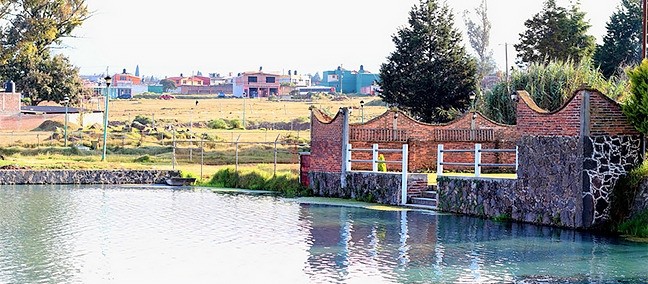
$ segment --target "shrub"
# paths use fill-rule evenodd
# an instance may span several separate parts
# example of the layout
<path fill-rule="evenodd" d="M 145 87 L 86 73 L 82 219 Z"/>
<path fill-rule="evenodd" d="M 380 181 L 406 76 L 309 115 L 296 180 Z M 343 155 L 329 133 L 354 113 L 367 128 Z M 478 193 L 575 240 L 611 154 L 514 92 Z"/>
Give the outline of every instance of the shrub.
<path fill-rule="evenodd" d="M 309 191 L 300 184 L 297 176 L 292 174 L 278 174 L 273 177 L 271 175 L 268 171 L 258 170 L 252 170 L 243 172 L 239 174 L 234 169 L 226 168 L 218 171 L 208 183 L 208 185 L 220 187 L 233 188 L 241 188 L 257 190 L 267 190 L 279 192 L 286 196 L 299 196 L 310 195 Z"/>
<path fill-rule="evenodd" d="M 648 133 L 648 108 L 648 60 L 644 59 L 640 65 L 628 72 L 631 84 L 631 94 L 622 106 L 623 111 L 632 125 L 639 131 L 644 134 Z"/>
<path fill-rule="evenodd" d="M 140 163 L 149 163 L 153 162 L 151 157 L 148 155 L 143 155 L 133 160 L 133 162 Z"/>
<path fill-rule="evenodd" d="M 224 121 L 225 120 L 218 118 L 220 119 L 216 119 L 208 121 L 207 126 L 212 129 L 227 129 L 228 127 L 228 123 Z"/>
<path fill-rule="evenodd" d="M 133 121 L 136 122 L 137 122 L 143 125 L 151 125 L 153 122 L 154 121 L 150 118 L 145 116 L 139 115 L 137 115 Z"/>
<path fill-rule="evenodd" d="M 228 125 L 229 123 L 230 128 L 235 129 L 243 129 L 243 126 L 241 121 L 237 119 L 232 119 L 227 121 Z"/>
<path fill-rule="evenodd" d="M 629 235 L 642 238 L 648 238 L 648 210 L 646 210 L 634 217 L 623 223 L 619 226 L 618 231 L 623 234 Z"/>
<path fill-rule="evenodd" d="M 247 172 L 239 176 L 238 187 L 243 188 L 254 190 L 261 190 L 268 189 L 266 186 L 266 180 L 270 178 L 267 178 L 263 173 L 256 171 Z"/>

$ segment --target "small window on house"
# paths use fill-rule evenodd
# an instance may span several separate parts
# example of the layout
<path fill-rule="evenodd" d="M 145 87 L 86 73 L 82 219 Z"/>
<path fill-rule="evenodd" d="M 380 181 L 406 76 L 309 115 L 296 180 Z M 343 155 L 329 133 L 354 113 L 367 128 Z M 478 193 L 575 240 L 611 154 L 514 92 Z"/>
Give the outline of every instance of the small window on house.
<path fill-rule="evenodd" d="M 275 77 L 266 77 L 266 83 L 275 83 Z"/>
<path fill-rule="evenodd" d="M 248 82 L 250 83 L 254 83 L 257 82 L 257 77 L 255 76 L 249 76 L 248 78 Z"/>

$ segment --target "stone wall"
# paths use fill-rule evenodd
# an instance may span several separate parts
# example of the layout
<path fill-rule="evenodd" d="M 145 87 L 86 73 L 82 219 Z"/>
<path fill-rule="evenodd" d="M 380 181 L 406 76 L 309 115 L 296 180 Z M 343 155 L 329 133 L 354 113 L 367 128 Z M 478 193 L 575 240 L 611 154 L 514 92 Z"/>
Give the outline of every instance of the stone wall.
<path fill-rule="evenodd" d="M 633 205 L 630 211 L 629 217 L 632 217 L 642 213 L 648 210 L 648 179 L 645 179 L 640 183 L 638 192 L 637 192 L 634 200 Z"/>
<path fill-rule="evenodd" d="M 524 207 L 519 209 L 526 214 L 520 218 L 514 218 L 521 221 L 577 228 L 583 227 L 582 180 L 582 169 L 583 161 L 581 144 L 579 137 L 522 137 L 519 142 L 519 161 L 517 198 Z M 560 222 L 554 222 L 557 218 Z"/>
<path fill-rule="evenodd" d="M 355 172 L 347 172 L 346 179 L 347 186 L 342 188 L 339 173 L 330 173 L 316 172 L 310 171 L 309 176 L 313 192 L 316 196 L 340 198 L 348 198 L 366 201 L 370 201 L 383 204 L 396 205 L 401 205 L 401 173 L 396 173 Z M 411 185 L 412 190 L 419 192 L 427 187 L 427 174 L 408 174 L 408 190 Z"/>
<path fill-rule="evenodd" d="M 176 177 L 180 176 L 180 171 L 156 170 L 0 170 L 0 184 L 4 185 L 13 184 L 156 184 L 165 183 L 165 177 Z"/>
<path fill-rule="evenodd" d="M 596 137 L 585 137 L 583 153 L 584 158 L 583 171 L 583 188 L 584 224 L 591 224 L 596 225 L 606 223 L 610 218 L 610 196 L 616 184 L 620 177 L 626 174 L 636 166 L 640 164 L 641 140 L 639 136 L 600 136 Z"/>
<path fill-rule="evenodd" d="M 535 188 L 523 189 L 523 182 L 519 180 L 451 177 L 443 177 L 438 179 L 439 209 L 443 211 L 489 218 L 506 218 L 511 220 L 542 225 L 547 225 L 574 228 L 583 228 L 580 224 L 582 216 L 582 207 L 578 204 L 581 200 L 576 193 L 564 192 L 557 188 L 551 191 L 544 192 Z M 563 196 L 572 196 L 567 199 Z"/>
<path fill-rule="evenodd" d="M 472 215 L 482 217 L 500 217 L 513 218 L 514 210 L 517 218 L 519 214 L 519 210 L 515 210 L 516 192 L 517 180 L 509 179 L 467 178 L 457 177 L 440 177 L 437 181 L 439 198 L 438 202 L 438 206 L 440 210 L 448 212 Z"/>
<path fill-rule="evenodd" d="M 518 180 L 506 180 L 444 177 L 438 180 L 439 200 L 439 208 L 444 211 L 467 214 L 485 217 L 497 217 L 506 216 L 516 221 L 573 228 L 580 228 L 590 226 L 583 224 L 582 173 L 583 160 L 581 143 L 579 137 L 522 137 L 518 143 L 520 157 L 518 175 Z"/>

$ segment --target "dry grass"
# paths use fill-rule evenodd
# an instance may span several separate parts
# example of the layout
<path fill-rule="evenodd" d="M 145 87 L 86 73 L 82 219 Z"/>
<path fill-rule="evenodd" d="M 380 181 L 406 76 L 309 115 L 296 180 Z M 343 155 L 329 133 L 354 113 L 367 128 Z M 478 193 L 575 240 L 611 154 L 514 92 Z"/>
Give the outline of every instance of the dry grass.
<path fill-rule="evenodd" d="M 245 104 L 245 118 L 247 122 L 287 122 L 297 119 L 307 122 L 310 118 L 310 107 L 315 106 L 333 115 L 342 107 L 353 107 L 357 109 L 351 112 L 351 122 L 361 121 L 360 101 L 370 102 L 378 98 L 368 97 L 352 97 L 347 100 L 337 101 L 322 99 L 311 102 L 275 101 L 264 99 L 239 99 L 235 98 L 213 99 L 199 99 L 196 106 L 196 99 L 181 99 L 165 100 L 151 99 L 111 100 L 109 108 L 109 121 L 132 121 L 137 115 L 154 118 L 156 122 L 166 124 L 171 123 L 185 127 L 192 122 L 194 132 L 198 134 L 207 133 L 213 136 L 217 136 L 219 141 L 254 143 L 262 142 L 273 143 L 278 136 L 310 139 L 310 131 L 262 130 L 217 130 L 199 127 L 199 125 L 213 119 L 226 119 L 243 120 L 243 105 Z M 46 153 L 34 156 L 17 154 L 10 156 L 6 161 L 0 161 L 0 166 L 10 164 L 37 168 L 94 169 L 102 168 L 129 169 L 171 169 L 170 154 L 155 155 L 155 163 L 137 163 L 132 161 L 140 155 L 109 155 L 107 162 L 100 162 L 100 153 L 94 152 L 88 155 L 66 155 L 51 153 Z M 27 129 L 22 132 L 0 132 L 0 147 L 17 146 L 29 148 L 63 147 L 63 139 L 47 140 L 54 132 L 36 132 Z M 161 144 L 153 136 L 141 140 L 135 135 L 125 142 L 125 146 L 131 148 L 137 145 Z M 364 106 L 364 120 L 366 121 L 385 112 L 387 108 L 380 106 Z M 200 164 L 181 164 L 176 168 L 191 173 L 195 176 L 200 176 Z M 203 175 L 207 177 L 225 166 L 207 165 L 203 167 Z M 278 164 L 278 171 L 297 171 L 297 164 Z M 109 139 L 109 145 L 120 145 L 124 142 L 120 139 Z M 253 163 L 260 158 L 244 157 L 242 163 Z M 89 146 L 90 135 L 85 133 L 82 139 Z M 99 134 L 94 132 L 92 140 L 98 140 Z M 266 145 L 256 147 L 271 152 Z M 266 163 L 270 160 L 266 157 L 262 160 Z M 73 146 L 79 142 L 70 142 Z M 241 144 L 240 148 L 249 147 Z M 71 130 L 68 135 L 74 135 Z"/>
<path fill-rule="evenodd" d="M 348 100 L 340 101 L 335 101 L 324 99 L 308 102 L 280 101 L 276 102 L 261 98 L 247 99 L 234 98 L 212 99 L 177 99 L 169 100 L 147 99 L 123 100 L 114 100 L 110 102 L 109 111 L 111 120 L 132 120 L 135 116 L 140 115 L 165 120 L 176 120 L 180 123 L 203 122 L 218 118 L 225 119 L 235 119 L 242 120 L 244 103 L 246 108 L 245 115 L 246 121 L 287 122 L 293 119 L 304 118 L 308 119 L 310 115 L 309 107 L 314 106 L 334 114 L 341 107 L 359 107 L 361 101 L 369 102 L 377 98 L 369 97 L 353 97 Z M 364 106 L 365 121 L 372 117 L 382 114 L 387 108 L 378 106 Z M 351 122 L 361 121 L 361 111 L 352 111 Z"/>

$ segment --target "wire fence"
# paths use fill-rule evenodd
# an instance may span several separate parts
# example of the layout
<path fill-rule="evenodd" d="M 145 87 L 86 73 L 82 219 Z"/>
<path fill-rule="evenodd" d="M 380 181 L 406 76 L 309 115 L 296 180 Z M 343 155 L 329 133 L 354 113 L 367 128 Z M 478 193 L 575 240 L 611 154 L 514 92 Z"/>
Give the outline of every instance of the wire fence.
<path fill-rule="evenodd" d="M 198 134 L 189 131 L 172 129 L 171 132 L 144 133 L 136 131 L 108 133 L 107 155 L 113 159 L 117 156 L 123 160 L 143 164 L 168 165 L 173 169 L 191 168 L 203 177 L 204 167 L 215 166 L 232 166 L 238 171 L 241 166 L 267 165 L 275 175 L 278 170 L 278 165 L 289 165 L 296 170 L 299 163 L 299 153 L 310 147 L 302 137 L 304 131 L 223 131 Z M 66 133 L 59 131 L 43 132 L 0 132 L 0 148 L 17 147 L 34 149 L 51 153 L 55 152 L 64 155 L 101 156 L 103 144 L 102 130 L 90 129 L 82 131 L 71 131 L 67 133 L 68 148 L 65 147 Z"/>

